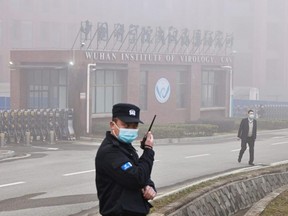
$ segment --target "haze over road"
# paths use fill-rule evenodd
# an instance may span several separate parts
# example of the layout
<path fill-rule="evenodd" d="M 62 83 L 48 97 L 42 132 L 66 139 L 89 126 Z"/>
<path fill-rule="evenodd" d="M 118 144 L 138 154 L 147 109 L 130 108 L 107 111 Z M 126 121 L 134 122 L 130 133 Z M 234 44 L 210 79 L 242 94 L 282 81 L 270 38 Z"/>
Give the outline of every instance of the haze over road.
<path fill-rule="evenodd" d="M 57 215 L 62 216 L 75 215 L 84 210 L 89 209 L 98 205 L 94 180 L 95 176 L 94 167 L 94 159 L 98 146 L 97 144 L 90 145 L 84 143 L 80 144 L 75 144 L 67 143 L 52 145 L 35 145 L 31 147 L 15 146 L 9 148 L 28 153 L 32 155 L 23 159 L 13 160 L 5 160 L 0 162 L 0 208 L 1 216 L 28 216 L 35 215 L 40 216 Z M 170 189 L 182 186 L 194 180 L 231 170 L 241 169 L 248 166 L 248 159 L 249 153 L 247 148 L 240 165 L 237 161 L 237 157 L 240 149 L 240 141 L 236 141 L 236 134 L 204 138 L 196 138 L 186 143 L 170 144 L 161 143 L 157 144 L 157 139 L 155 146 L 156 154 L 152 177 L 158 189 L 158 195 L 162 194 Z M 288 129 L 271 131 L 259 132 L 255 146 L 255 164 L 259 166 L 268 165 L 276 162 L 288 160 Z M 141 154 L 142 150 L 137 147 L 138 153 Z"/>

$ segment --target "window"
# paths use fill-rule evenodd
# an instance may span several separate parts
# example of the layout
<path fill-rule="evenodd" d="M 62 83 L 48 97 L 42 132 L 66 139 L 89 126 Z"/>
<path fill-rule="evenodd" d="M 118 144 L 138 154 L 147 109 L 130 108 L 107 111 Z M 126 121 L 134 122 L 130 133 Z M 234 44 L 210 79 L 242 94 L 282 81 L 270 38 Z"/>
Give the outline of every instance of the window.
<path fill-rule="evenodd" d="M 267 3 L 267 14 L 269 19 L 276 21 L 280 21 L 285 19 L 285 14 L 286 0 L 268 0 Z"/>
<path fill-rule="evenodd" d="M 283 49 L 283 44 L 285 44 L 285 42 L 286 38 L 284 37 L 285 33 L 285 32 L 281 24 L 268 23 L 267 26 L 267 50 L 271 52 L 272 51 L 281 53 L 281 52 Z"/>
<path fill-rule="evenodd" d="M 140 97 L 139 95 L 140 100 L 139 105 L 140 103 L 140 108 L 143 110 L 147 110 L 147 86 L 148 80 L 147 82 L 148 76 L 148 71 L 141 71 L 140 74 L 140 91 L 139 93 Z"/>
<path fill-rule="evenodd" d="M 177 84 L 176 88 L 177 102 L 177 108 L 184 108 L 186 107 L 187 95 L 187 73 L 183 71 L 177 73 Z"/>
<path fill-rule="evenodd" d="M 50 27 L 53 26 L 52 29 L 51 28 L 49 29 L 52 30 L 52 34 L 50 34 L 51 41 L 49 42 L 49 46 L 53 47 L 57 49 L 60 47 L 61 47 L 61 34 L 63 34 L 63 29 L 61 27 L 61 23 L 53 22 L 52 22 Z"/>
<path fill-rule="evenodd" d="M 18 13 L 23 11 L 30 10 L 30 12 L 33 13 L 31 10 L 33 7 L 34 9 L 33 1 L 19 0 L 9 0 L 10 5 L 13 5 L 13 11 L 15 11 L 18 15 Z"/>
<path fill-rule="evenodd" d="M 67 70 L 59 70 L 47 69 L 36 69 L 27 71 L 28 75 L 28 81 L 29 85 L 28 92 L 28 97 L 29 99 L 28 104 L 29 108 L 61 108 L 59 109 L 67 108 Z"/>
<path fill-rule="evenodd" d="M 32 22 L 28 21 L 22 21 L 21 24 L 21 47 L 24 48 L 31 48 L 33 43 L 32 40 L 33 42 L 33 27 Z"/>
<path fill-rule="evenodd" d="M 111 113 L 111 111 L 113 104 L 123 101 L 124 95 L 124 79 L 126 76 L 122 73 L 126 72 L 122 70 L 98 70 L 92 73 L 91 74 L 91 87 L 92 109 L 92 113 L 98 114 L 103 113 Z"/>
<path fill-rule="evenodd" d="M 266 61 L 266 78 L 267 82 L 273 83 L 277 85 L 279 85 L 280 84 L 282 80 L 281 80 L 284 75 L 283 70 L 281 70 L 281 60 L 279 59 L 269 59 L 267 60 Z"/>
<path fill-rule="evenodd" d="M 10 109 L 10 97 L 4 97 L 0 96 L 0 110 Z"/>
<path fill-rule="evenodd" d="M 0 19 L 0 48 L 2 46 L 3 42 L 2 43 L 3 37 L 3 32 L 2 27 L 3 29 L 2 25 L 2 21 Z M 1 64 L 0 67 L 1 69 Z"/>
<path fill-rule="evenodd" d="M 2 53 L 0 53 L 0 74 L 3 76 L 2 74 L 4 74 L 3 65 L 4 67 L 3 62 L 2 58 L 3 60 Z M 1 87 L 1 83 L 0 85 Z"/>
<path fill-rule="evenodd" d="M 224 71 L 214 71 L 204 70 L 206 71 L 202 71 L 202 104 L 201 102 L 202 107 L 214 107 L 225 106 L 225 96 L 226 98 L 225 89 L 226 85 L 225 84 L 225 73 L 228 73 Z"/>
<path fill-rule="evenodd" d="M 18 20 L 14 20 L 12 21 L 11 32 L 11 40 L 14 41 L 19 41 L 21 37 L 21 22 Z"/>
<path fill-rule="evenodd" d="M 245 17 L 249 16 L 251 17 L 253 13 L 253 6 L 254 2 L 249 0 L 240 0 L 242 1 L 236 0 L 228 0 L 222 7 L 225 12 L 225 16 L 230 17 L 237 17 L 235 16 Z"/>
<path fill-rule="evenodd" d="M 213 98 L 214 90 L 214 72 L 210 72 L 204 71 L 202 74 L 202 106 L 205 107 L 213 106 L 214 102 L 214 96 Z"/>
<path fill-rule="evenodd" d="M 33 25 L 31 21 L 24 21 L 18 20 L 14 20 L 12 21 L 11 30 L 11 39 L 13 47 L 22 48 L 31 48 L 33 44 Z"/>
<path fill-rule="evenodd" d="M 53 26 L 48 22 L 43 21 L 45 22 L 40 22 L 40 26 L 39 29 L 40 27 L 39 35 L 41 39 L 42 42 L 43 40 L 43 45 L 40 46 L 50 47 L 49 46 L 51 42 L 51 37 L 50 32 L 53 32 L 51 27 L 49 26 Z"/>

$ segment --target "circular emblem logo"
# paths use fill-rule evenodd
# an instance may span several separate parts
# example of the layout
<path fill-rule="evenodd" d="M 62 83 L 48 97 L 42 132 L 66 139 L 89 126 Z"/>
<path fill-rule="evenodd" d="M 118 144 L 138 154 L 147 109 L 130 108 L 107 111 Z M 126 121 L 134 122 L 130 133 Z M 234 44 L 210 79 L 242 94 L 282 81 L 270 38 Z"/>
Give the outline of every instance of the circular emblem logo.
<path fill-rule="evenodd" d="M 164 103 L 169 99 L 171 90 L 170 88 L 170 84 L 168 80 L 165 78 L 160 78 L 157 82 L 155 86 L 155 94 L 156 98 L 160 103 Z"/>

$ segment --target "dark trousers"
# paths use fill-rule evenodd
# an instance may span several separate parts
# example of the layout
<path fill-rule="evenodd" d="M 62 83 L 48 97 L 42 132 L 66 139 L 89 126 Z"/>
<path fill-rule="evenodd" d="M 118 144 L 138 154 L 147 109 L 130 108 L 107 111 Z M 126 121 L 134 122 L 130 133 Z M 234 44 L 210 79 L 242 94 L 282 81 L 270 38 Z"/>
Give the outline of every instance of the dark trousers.
<path fill-rule="evenodd" d="M 254 145 L 255 141 L 252 137 L 248 137 L 245 141 L 245 139 L 241 139 L 241 149 L 239 153 L 239 160 L 241 161 L 243 155 L 247 148 L 247 142 L 249 146 L 249 163 L 253 163 L 254 159 Z"/>

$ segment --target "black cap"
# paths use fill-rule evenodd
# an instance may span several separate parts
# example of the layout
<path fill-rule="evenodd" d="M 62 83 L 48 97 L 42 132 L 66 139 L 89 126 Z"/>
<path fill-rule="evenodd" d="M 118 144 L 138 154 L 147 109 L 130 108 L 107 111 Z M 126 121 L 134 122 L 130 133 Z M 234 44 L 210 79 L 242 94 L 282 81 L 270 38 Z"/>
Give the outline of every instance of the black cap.
<path fill-rule="evenodd" d="M 126 123 L 143 123 L 140 119 L 140 108 L 132 104 L 124 103 L 117 103 L 119 104 L 115 104 L 112 109 L 112 118 L 118 118 L 122 121 Z"/>

